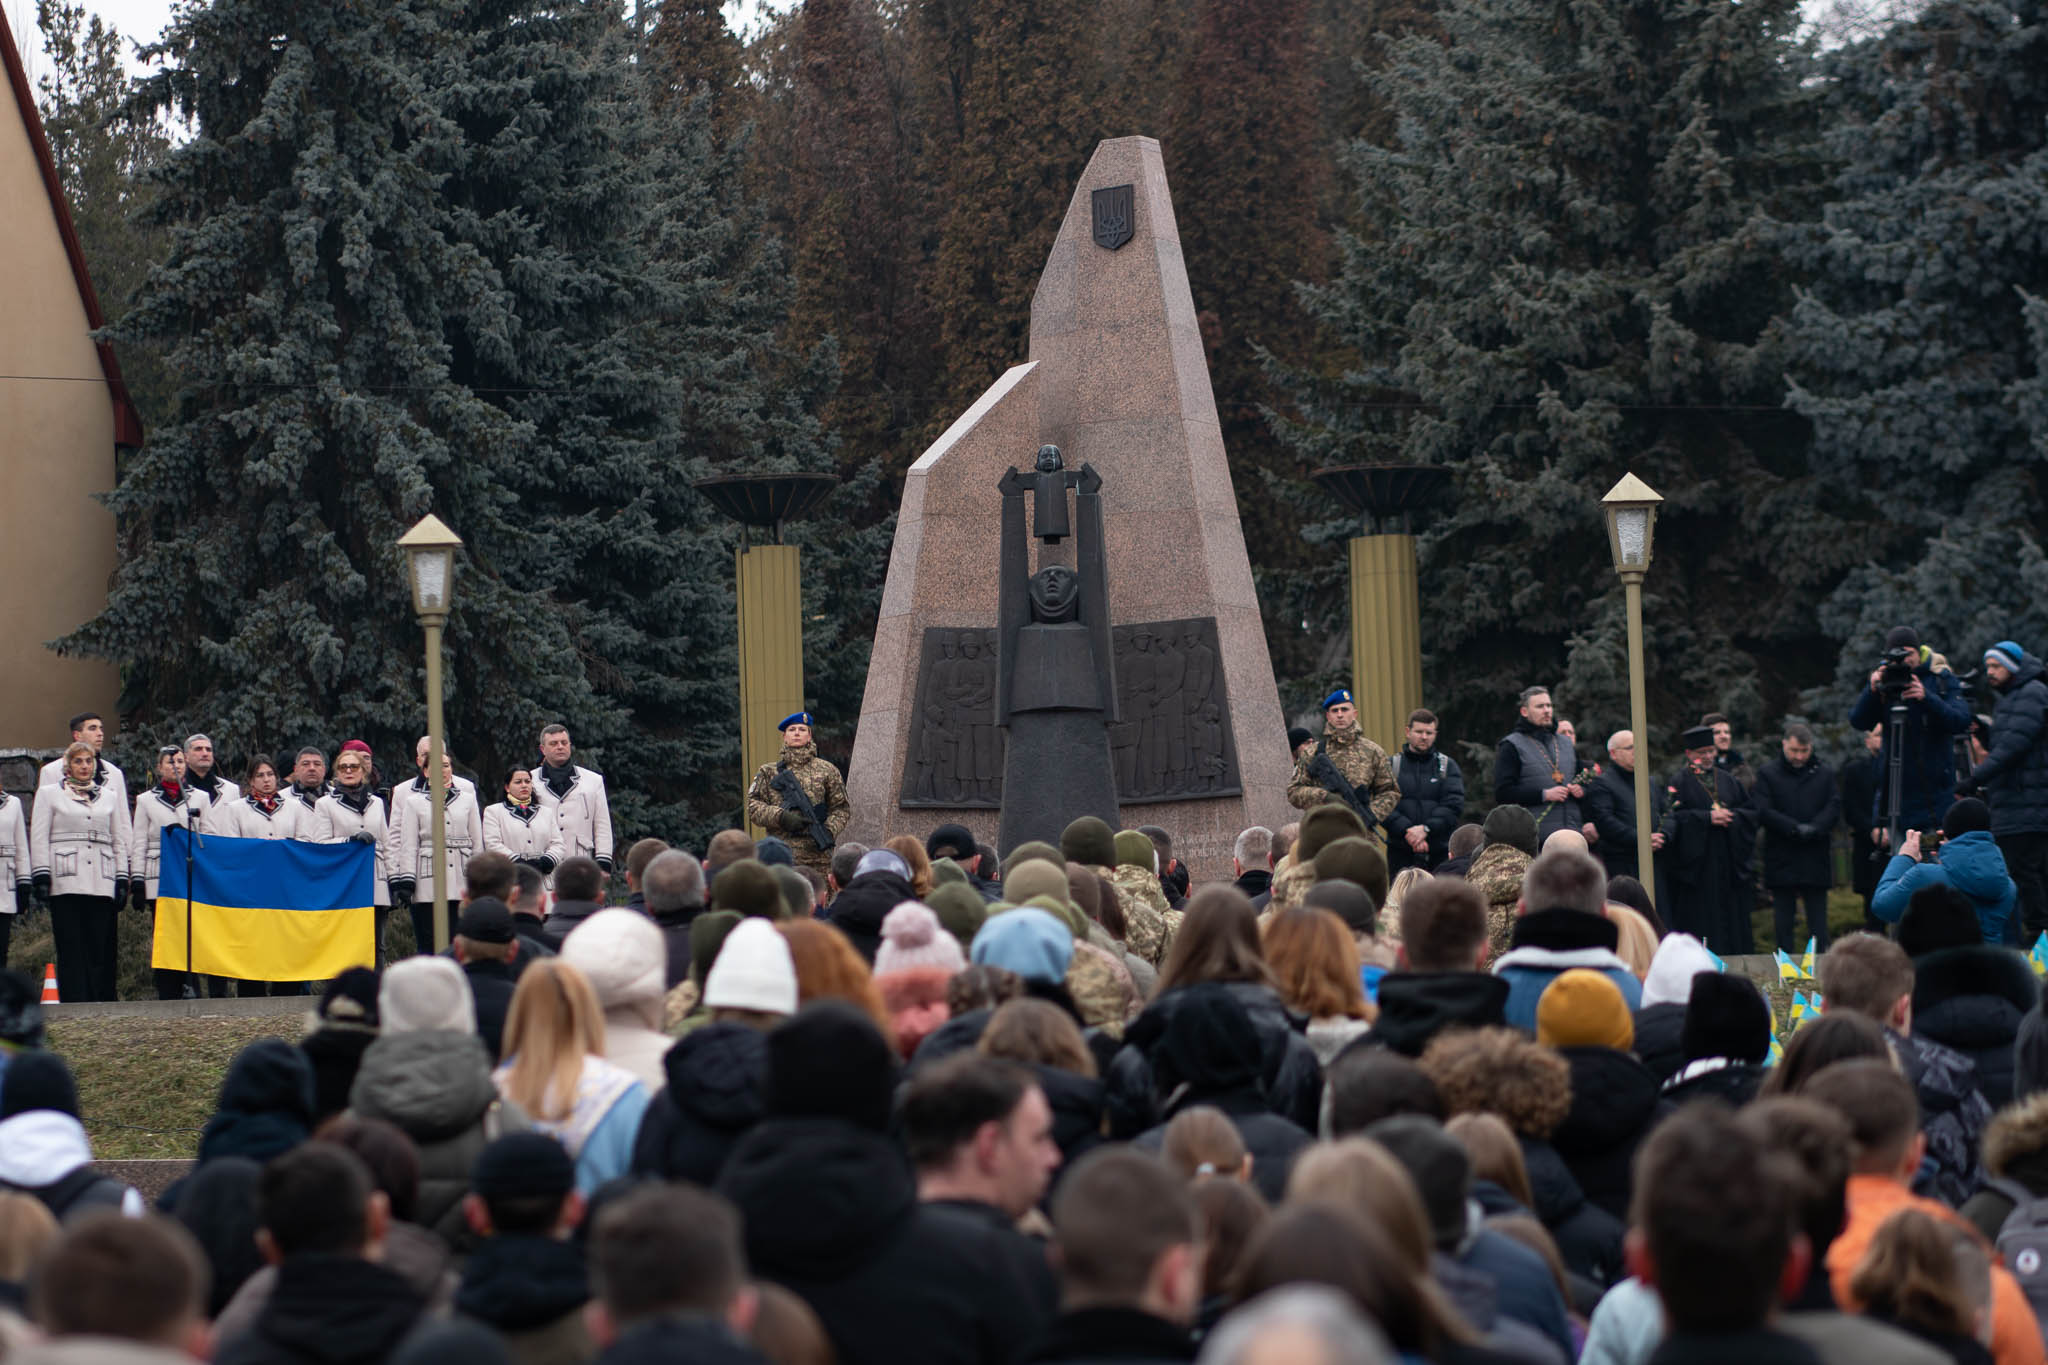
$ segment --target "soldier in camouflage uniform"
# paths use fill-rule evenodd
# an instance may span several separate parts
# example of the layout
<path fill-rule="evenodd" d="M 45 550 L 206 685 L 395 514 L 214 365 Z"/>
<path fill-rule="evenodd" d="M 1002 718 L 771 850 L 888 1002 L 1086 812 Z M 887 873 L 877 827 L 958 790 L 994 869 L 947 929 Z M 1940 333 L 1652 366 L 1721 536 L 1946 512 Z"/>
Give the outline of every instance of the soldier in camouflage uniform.
<path fill-rule="evenodd" d="M 836 766 L 819 758 L 812 736 L 812 718 L 809 712 L 797 712 L 777 725 L 783 736 L 783 751 L 776 762 L 762 765 L 754 775 L 747 794 L 746 807 L 749 821 L 788 842 L 796 864 L 826 874 L 830 871 L 831 847 L 819 847 L 801 813 L 785 809 L 785 798 L 771 786 L 782 769 L 790 770 L 835 842 L 851 817 L 843 778 Z"/>
<path fill-rule="evenodd" d="M 1525 873 L 1537 848 L 1535 818 L 1523 807 L 1504 804 L 1489 813 L 1483 827 L 1487 841 L 1465 874 L 1465 880 L 1479 890 L 1488 903 L 1489 962 L 1508 951 Z"/>
<path fill-rule="evenodd" d="M 1148 837 L 1136 830 L 1125 830 L 1115 836 L 1117 864 L 1108 879 L 1121 894 L 1128 930 L 1128 943 L 1132 951 L 1156 967 L 1162 964 L 1171 945 L 1172 929 L 1181 920 L 1181 912 L 1171 910 L 1156 872 L 1157 850 Z"/>
<path fill-rule="evenodd" d="M 1383 841 L 1382 822 L 1394 811 L 1401 795 L 1388 754 L 1359 730 L 1352 692 L 1339 688 L 1324 699 L 1325 732 L 1317 748 L 1297 759 L 1287 798 L 1294 807 L 1305 811 L 1333 801 L 1349 805 L 1341 794 L 1327 788 L 1308 774 L 1318 757 L 1326 754 L 1334 768 L 1347 780 L 1366 809 L 1358 814 L 1368 816 L 1368 836 Z"/>

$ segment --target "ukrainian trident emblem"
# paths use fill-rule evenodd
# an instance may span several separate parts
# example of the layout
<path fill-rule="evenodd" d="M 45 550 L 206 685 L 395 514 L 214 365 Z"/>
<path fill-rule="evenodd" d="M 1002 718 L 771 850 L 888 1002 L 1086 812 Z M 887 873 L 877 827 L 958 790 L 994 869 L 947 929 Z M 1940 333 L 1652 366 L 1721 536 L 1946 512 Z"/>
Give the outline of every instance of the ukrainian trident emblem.
<path fill-rule="evenodd" d="M 1133 233 L 1134 213 L 1134 185 L 1126 184 L 1092 191 L 1093 239 L 1098 246 L 1114 251 L 1129 241 Z"/>

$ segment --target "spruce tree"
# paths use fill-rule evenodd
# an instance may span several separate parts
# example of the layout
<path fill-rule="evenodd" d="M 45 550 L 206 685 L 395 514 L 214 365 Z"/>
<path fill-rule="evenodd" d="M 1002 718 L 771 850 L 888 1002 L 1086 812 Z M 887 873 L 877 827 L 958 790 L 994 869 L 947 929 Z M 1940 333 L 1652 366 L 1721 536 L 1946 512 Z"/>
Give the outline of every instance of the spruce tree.
<path fill-rule="evenodd" d="M 2039 472 L 2048 456 L 2048 309 L 2048 243 L 2040 228 L 2048 218 L 2048 11 L 2036 0 L 1944 0 L 1877 38 L 1833 52 L 1828 59 L 1830 143 L 1842 162 L 1823 222 L 1791 238 L 1790 252 L 1814 273 L 1792 316 L 1788 365 L 1796 381 L 1789 402 L 1813 423 L 1813 462 L 1829 501 L 1854 521 L 1846 540 L 1857 564 L 1828 601 L 1826 620 L 1841 649 L 1833 685 L 1814 699 L 1816 713 L 1834 720 L 1862 686 L 1888 627 L 1909 622 L 1967 673 L 1988 644 L 2011 637 L 2042 650 L 2039 529 L 2046 511 Z"/>
<path fill-rule="evenodd" d="M 1556 686 L 1563 711 L 1613 725 L 1627 714 L 1622 609 L 1597 499 L 1629 468 L 1666 495 L 1647 594 L 1654 739 L 1718 706 L 1754 724 L 1811 678 L 1812 611 L 1801 589 L 1841 566 L 1829 508 L 1806 501 L 1803 424 L 1782 409 L 1781 353 L 1773 320 L 1789 303 L 1793 277 L 1769 248 L 1774 224 L 1809 214 L 1818 176 L 1808 139 L 1812 119 L 1792 0 L 1721 7 L 1660 0 L 1596 7 L 1527 0 L 1452 0 L 1438 14 L 1444 35 L 1398 40 L 1387 68 L 1369 77 L 1375 97 L 1403 112 L 1398 146 L 1352 145 L 1359 229 L 1343 240 L 1340 278 L 1312 294 L 1315 311 L 1364 362 L 1331 385 L 1300 381 L 1295 393 L 1310 421 L 1294 434 L 1308 463 L 1397 459 L 1451 468 L 1455 487 L 1421 546 L 1425 697 L 1481 759 L 1512 720 L 1515 690 L 1532 682 Z M 1334 541 L 1356 526 L 1328 503 L 1313 533 Z"/>

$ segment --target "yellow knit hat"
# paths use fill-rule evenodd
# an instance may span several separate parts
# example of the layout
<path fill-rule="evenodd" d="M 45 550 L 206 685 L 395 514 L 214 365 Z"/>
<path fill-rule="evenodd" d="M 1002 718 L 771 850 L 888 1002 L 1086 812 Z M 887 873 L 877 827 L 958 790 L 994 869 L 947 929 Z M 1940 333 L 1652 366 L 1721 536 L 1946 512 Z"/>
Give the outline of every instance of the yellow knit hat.
<path fill-rule="evenodd" d="M 1633 1020 L 1622 992 L 1604 973 L 1576 967 L 1559 974 L 1541 994 L 1537 1008 L 1537 1042 L 1554 1047 L 1591 1046 L 1626 1051 L 1633 1047 Z"/>

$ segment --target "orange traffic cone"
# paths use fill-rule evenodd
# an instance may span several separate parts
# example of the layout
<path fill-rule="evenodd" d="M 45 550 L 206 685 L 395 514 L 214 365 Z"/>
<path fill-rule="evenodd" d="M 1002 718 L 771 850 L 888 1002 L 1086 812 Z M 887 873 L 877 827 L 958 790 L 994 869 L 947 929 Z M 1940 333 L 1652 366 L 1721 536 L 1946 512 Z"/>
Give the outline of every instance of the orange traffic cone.
<path fill-rule="evenodd" d="M 56 970 L 53 963 L 48 963 L 46 967 L 41 999 L 41 1003 L 46 1004 L 60 1003 Z"/>

